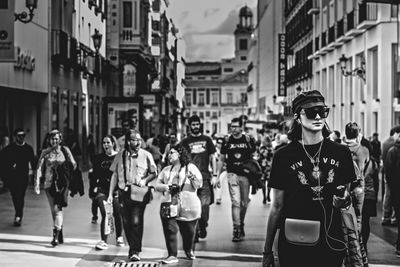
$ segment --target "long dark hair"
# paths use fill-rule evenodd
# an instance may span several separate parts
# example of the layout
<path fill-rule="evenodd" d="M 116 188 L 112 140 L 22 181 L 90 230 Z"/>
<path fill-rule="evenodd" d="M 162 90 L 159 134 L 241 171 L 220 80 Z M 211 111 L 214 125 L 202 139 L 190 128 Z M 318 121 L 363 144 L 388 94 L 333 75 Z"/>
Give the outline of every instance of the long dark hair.
<path fill-rule="evenodd" d="M 189 164 L 191 162 L 191 158 L 189 153 L 188 152 L 181 144 L 176 144 L 178 145 L 172 146 L 170 150 L 175 149 L 179 154 L 179 159 L 181 166 L 185 166 Z"/>
<path fill-rule="evenodd" d="M 292 121 L 287 135 L 288 135 L 288 139 L 292 140 L 290 141 L 295 141 L 303 139 L 302 138 L 302 127 L 301 123 L 298 122 L 297 119 L 293 119 Z M 322 134 L 325 140 L 325 138 L 326 138 L 330 135 L 331 131 L 329 128 L 329 127 L 326 122 L 325 122 L 324 126 L 322 130 Z"/>

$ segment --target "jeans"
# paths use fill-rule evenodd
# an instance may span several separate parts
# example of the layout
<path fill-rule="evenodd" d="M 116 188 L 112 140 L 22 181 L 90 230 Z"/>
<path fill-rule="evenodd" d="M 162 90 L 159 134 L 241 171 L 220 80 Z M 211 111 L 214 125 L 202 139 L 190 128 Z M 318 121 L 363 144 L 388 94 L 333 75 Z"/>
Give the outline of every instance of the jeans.
<path fill-rule="evenodd" d="M 244 224 L 244 221 L 247 210 L 247 208 L 249 201 L 249 194 L 250 186 L 249 181 L 247 177 L 238 175 L 234 173 L 228 173 L 228 184 L 232 205 L 231 207 L 232 211 L 232 216 L 233 224 L 234 228 L 238 228 L 242 224 Z"/>
<path fill-rule="evenodd" d="M 138 202 L 130 200 L 129 194 L 123 193 L 123 195 L 120 194 L 122 202 L 122 212 L 123 226 L 125 233 L 129 246 L 129 257 L 134 253 L 141 252 L 142 248 L 142 243 L 144 223 L 144 214 L 146 206 L 146 203 Z"/>
<path fill-rule="evenodd" d="M 189 252 L 193 249 L 194 239 L 196 231 L 197 220 L 191 221 L 180 221 L 173 218 L 165 219 L 161 218 L 166 245 L 168 252 L 168 256 L 177 256 L 178 247 L 177 242 L 178 244 L 178 237 L 177 235 L 178 231 L 178 227 L 182 237 L 183 243 L 183 247 L 184 251 Z"/>
<path fill-rule="evenodd" d="M 101 234 L 101 239 L 105 242 L 107 242 L 107 235 L 104 234 L 106 213 L 105 208 L 103 201 L 107 201 L 107 197 L 104 193 L 99 193 L 95 199 L 96 203 L 96 210 L 98 206 L 102 217 L 101 222 L 100 232 Z M 120 209 L 120 205 L 118 197 L 114 195 L 113 202 L 113 213 L 115 229 L 116 233 L 116 237 L 118 237 L 122 236 L 122 219 Z"/>
<path fill-rule="evenodd" d="M 197 190 L 197 194 L 200 199 L 201 203 L 201 209 L 202 207 L 201 215 L 198 226 L 201 229 L 206 229 L 208 225 L 209 215 L 209 207 L 212 202 L 213 193 L 211 184 L 210 180 L 203 180 L 203 186 Z"/>
<path fill-rule="evenodd" d="M 392 202 L 391 197 L 391 190 L 385 178 L 385 191 L 383 201 L 383 216 L 382 221 L 385 222 L 390 222 L 396 220 L 396 216 L 394 211 Z"/>
<path fill-rule="evenodd" d="M 63 221 L 63 213 L 62 209 L 59 208 L 59 206 L 54 204 L 54 199 L 50 192 L 50 188 L 46 188 L 48 189 L 45 189 L 46 195 L 47 196 L 51 212 L 53 221 L 53 225 L 56 229 L 60 230 L 62 229 Z"/>
<path fill-rule="evenodd" d="M 19 217 L 22 218 L 23 216 L 24 201 L 26 190 L 28 185 L 28 181 L 24 181 L 20 183 L 10 184 L 10 191 L 15 211 L 15 217 Z"/>

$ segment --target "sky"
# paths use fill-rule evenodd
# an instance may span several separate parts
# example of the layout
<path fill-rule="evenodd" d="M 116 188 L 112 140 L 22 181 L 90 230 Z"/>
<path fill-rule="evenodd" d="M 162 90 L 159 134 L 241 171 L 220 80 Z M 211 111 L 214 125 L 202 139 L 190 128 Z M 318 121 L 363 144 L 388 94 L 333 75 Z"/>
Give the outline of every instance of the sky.
<path fill-rule="evenodd" d="M 239 21 L 239 12 L 240 8 L 246 5 L 250 7 L 253 11 L 253 23 L 255 24 L 256 15 L 255 12 L 257 0 L 170 0 L 170 5 L 166 14 L 173 20 L 175 26 L 179 29 L 179 33 L 185 41 L 186 45 L 186 61 L 218 61 L 223 58 L 230 58 L 234 57 L 234 37 L 233 33 Z"/>

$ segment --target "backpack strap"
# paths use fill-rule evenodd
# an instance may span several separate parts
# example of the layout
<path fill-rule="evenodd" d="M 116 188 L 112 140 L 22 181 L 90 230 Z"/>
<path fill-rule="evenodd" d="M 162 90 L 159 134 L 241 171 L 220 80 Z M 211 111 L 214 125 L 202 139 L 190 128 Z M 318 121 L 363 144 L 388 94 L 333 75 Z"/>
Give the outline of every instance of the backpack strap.
<path fill-rule="evenodd" d="M 126 171 L 126 150 L 123 150 L 122 155 L 123 165 L 124 181 L 125 185 L 127 184 Z"/>

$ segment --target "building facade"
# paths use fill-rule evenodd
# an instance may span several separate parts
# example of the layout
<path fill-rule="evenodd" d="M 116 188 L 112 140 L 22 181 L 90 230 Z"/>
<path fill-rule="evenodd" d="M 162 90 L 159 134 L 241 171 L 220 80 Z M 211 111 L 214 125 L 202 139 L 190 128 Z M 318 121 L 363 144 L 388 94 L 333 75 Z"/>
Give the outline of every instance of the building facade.
<path fill-rule="evenodd" d="M 249 73 L 248 98 L 248 112 L 249 120 L 255 123 L 276 120 L 278 114 L 282 114 L 284 109 L 286 98 L 285 96 L 279 96 L 278 92 L 279 84 L 279 46 L 280 42 L 279 38 L 280 34 L 284 34 L 285 30 L 283 13 L 284 1 L 259 0 L 257 7 L 257 22 L 253 31 L 249 56 L 249 62 L 247 69 Z"/>
<path fill-rule="evenodd" d="M 343 132 L 346 122 L 356 121 L 362 129 L 364 136 L 369 137 L 375 132 L 379 133 L 384 140 L 389 134 L 391 126 L 400 124 L 399 92 L 398 43 L 398 14 L 395 6 L 388 4 L 382 4 L 365 1 L 324 1 L 313 2 L 314 40 L 313 54 L 309 58 L 313 60 L 313 87 L 322 91 L 331 110 L 328 122 L 331 128 Z"/>
<path fill-rule="evenodd" d="M 35 9 L 35 14 L 33 19 L 33 23 L 24 24 L 18 21 L 14 22 L 14 42 L 16 57 L 14 62 L 1 62 L 0 65 L 0 132 L 1 136 L 7 135 L 11 137 L 14 129 L 18 127 L 23 129 L 27 132 L 26 140 L 36 151 L 40 146 L 44 131 L 48 131 L 49 127 L 49 107 L 48 98 L 50 83 L 50 67 L 48 63 L 50 47 L 48 26 L 50 22 L 50 18 L 48 10 L 48 3 L 44 2 Z M 26 9 L 24 1 L 15 1 L 15 12 L 18 13 Z"/>
<path fill-rule="evenodd" d="M 251 36 L 253 29 L 253 14 L 249 7 L 245 6 L 240 9 L 238 19 L 238 23 L 234 33 L 235 49 L 233 58 L 222 59 L 220 62 L 188 62 L 186 65 L 185 80 L 186 86 L 185 93 L 186 117 L 193 115 L 197 115 L 202 119 L 204 133 L 211 135 L 217 134 L 221 135 L 228 134 L 230 122 L 233 118 L 242 116 L 243 120 L 247 120 L 247 98 L 248 76 L 247 68 L 249 60 L 249 53 L 251 42 Z"/>

